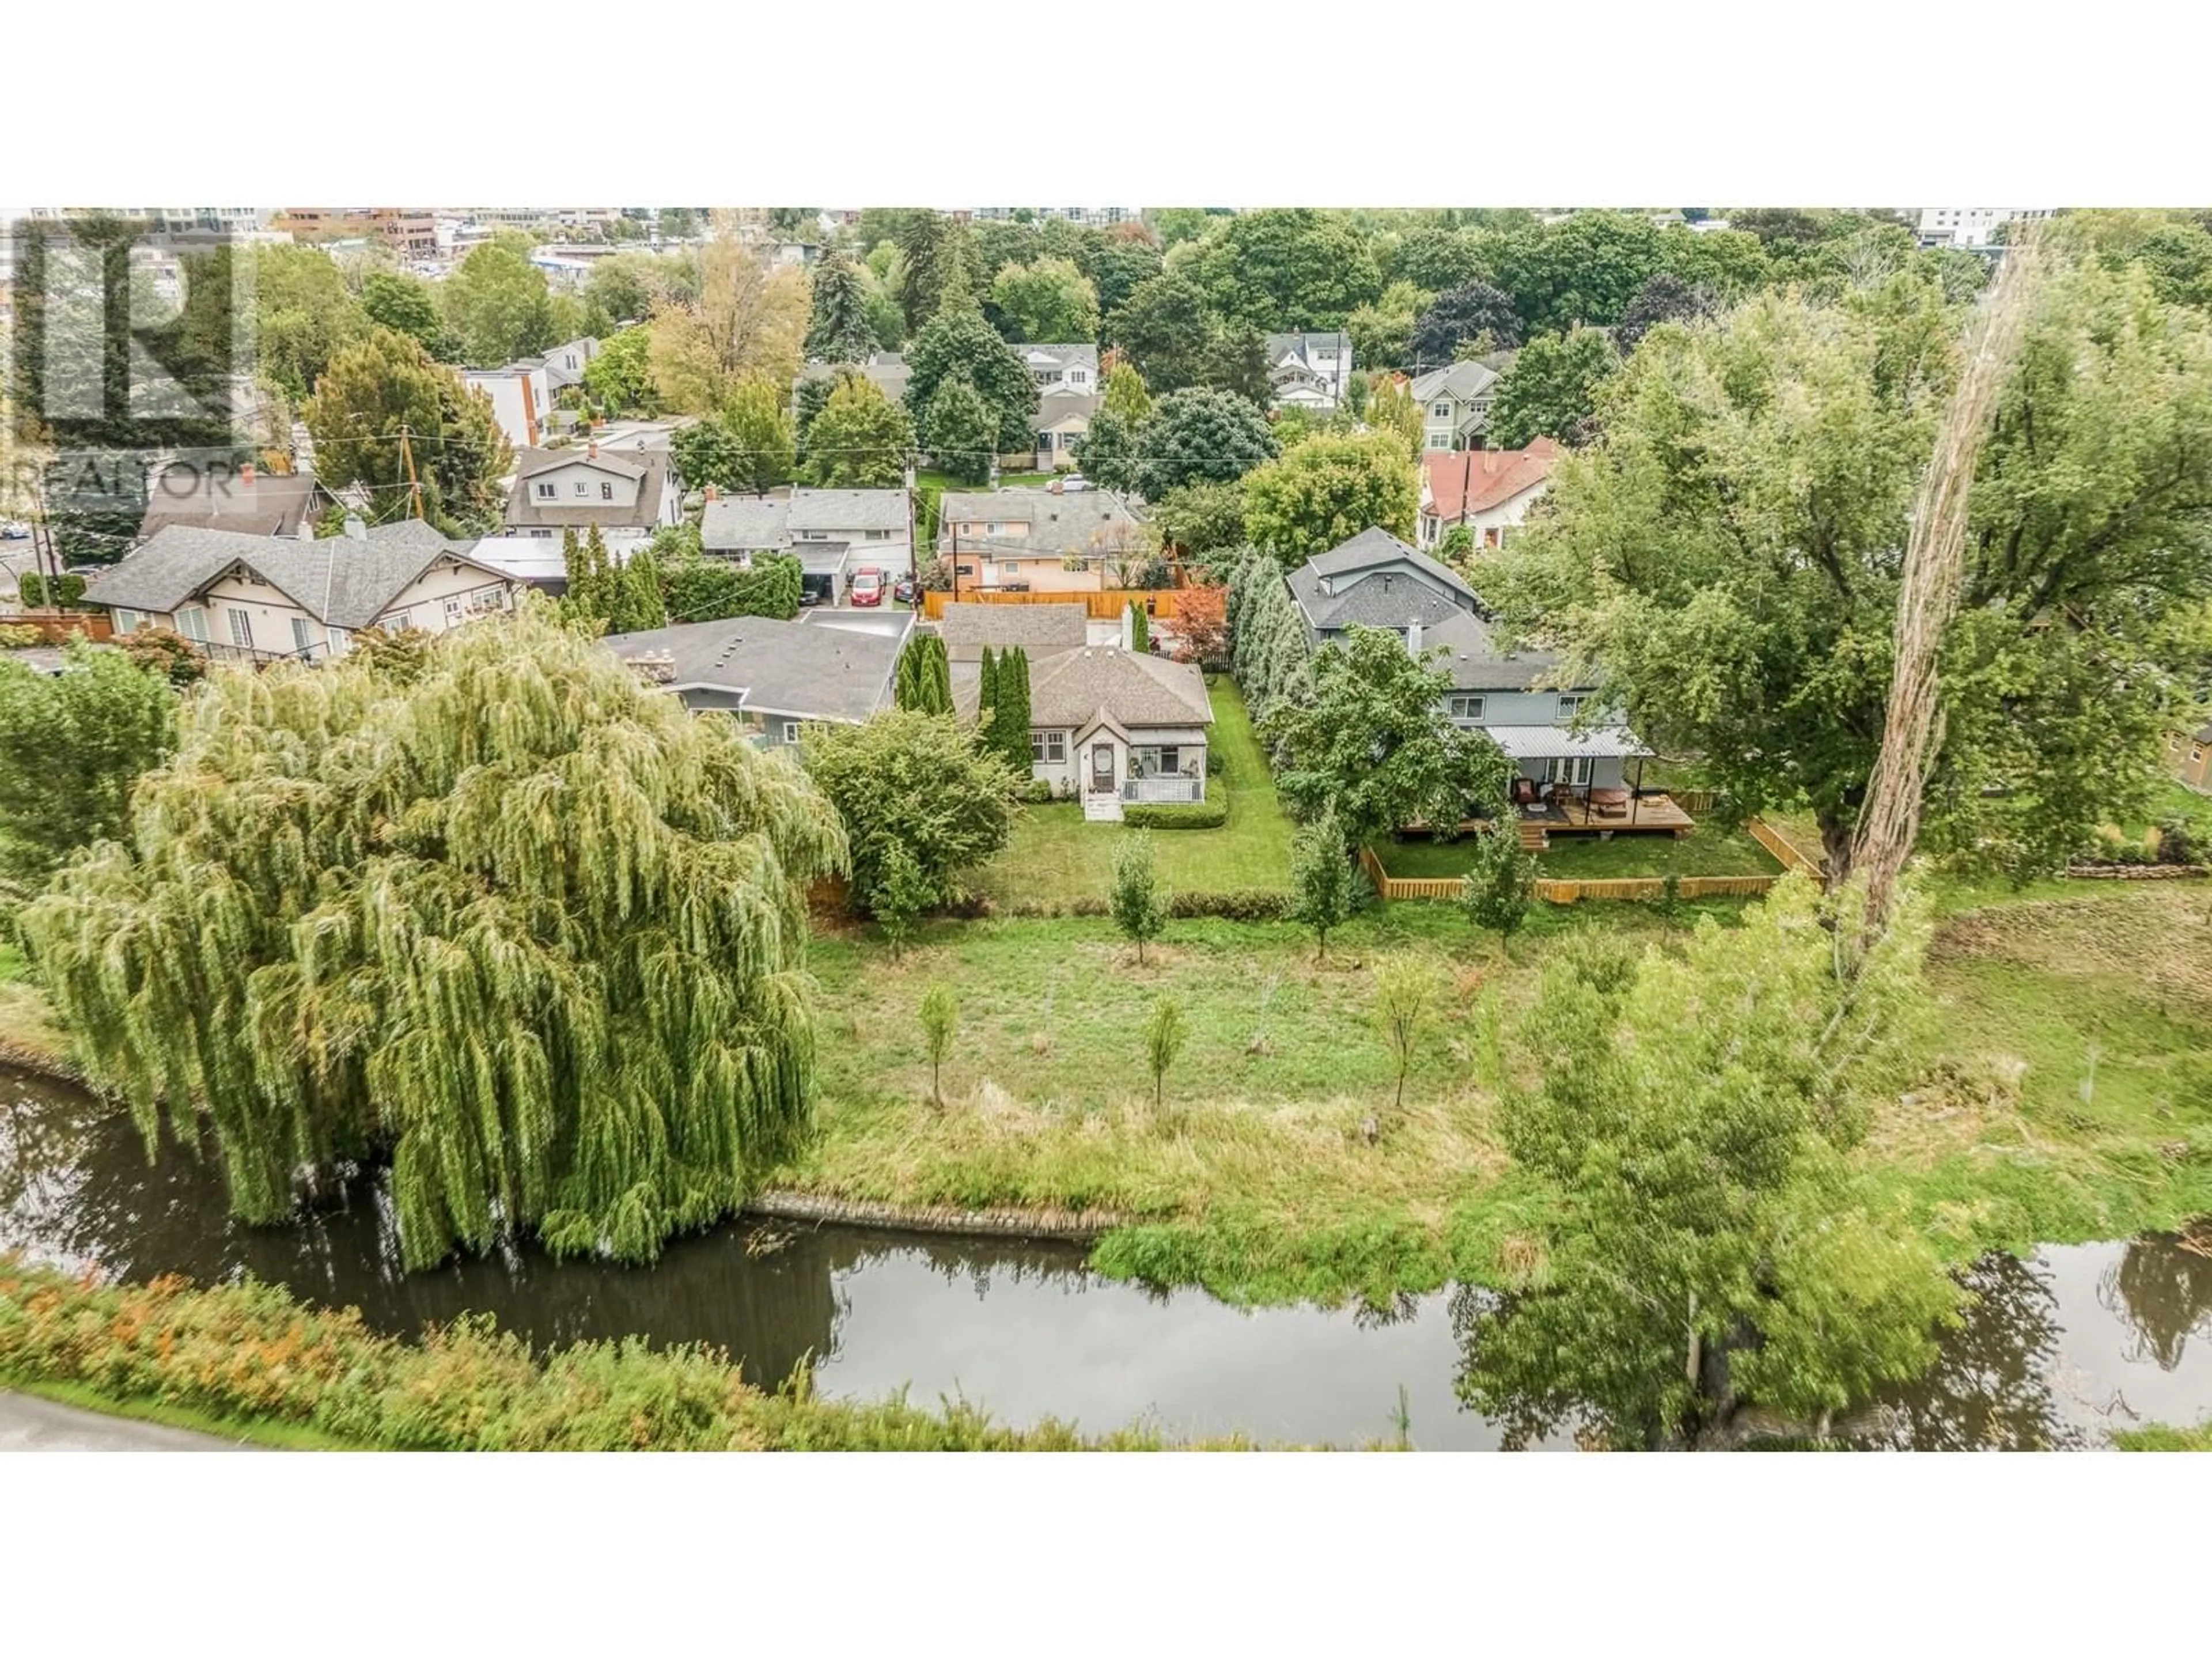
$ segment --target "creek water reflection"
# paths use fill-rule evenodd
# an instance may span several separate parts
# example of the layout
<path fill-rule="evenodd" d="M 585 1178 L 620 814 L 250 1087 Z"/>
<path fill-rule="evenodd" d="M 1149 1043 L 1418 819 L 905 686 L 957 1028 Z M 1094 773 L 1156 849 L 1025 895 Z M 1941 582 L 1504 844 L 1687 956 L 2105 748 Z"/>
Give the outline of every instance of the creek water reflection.
<path fill-rule="evenodd" d="M 401 1273 L 383 1190 L 364 1178 L 298 1226 L 249 1230 L 226 1222 L 219 1171 L 173 1146 L 150 1165 L 129 1121 L 76 1089 L 0 1068 L 0 1250 L 140 1278 L 170 1271 L 209 1283 L 248 1273 L 320 1303 L 358 1307 L 373 1327 L 405 1336 L 466 1311 L 489 1311 L 539 1345 L 641 1334 L 660 1342 L 705 1341 L 729 1349 L 756 1382 L 775 1382 L 811 1354 L 823 1393 L 871 1400 L 907 1385 L 919 1401 L 960 1395 L 1016 1424 L 1053 1415 L 1100 1431 L 1147 1417 L 1176 1436 L 1243 1431 L 1264 1440 L 1352 1443 L 1389 1440 L 1402 1387 L 1414 1443 L 1436 1449 L 1494 1448 L 1498 1427 L 1460 1406 L 1454 1386 L 1463 1356 L 1448 1294 L 1405 1298 L 1390 1313 L 1297 1308 L 1240 1311 L 1191 1290 L 1164 1292 L 1099 1279 L 1073 1249 L 746 1223 L 677 1243 L 652 1270 L 553 1263 L 527 1249 L 416 1275 Z M 1969 1276 L 1979 1299 L 1928 1377 L 1883 1401 L 1866 1443 L 1931 1449 L 2091 1446 L 2137 1419 L 2194 1423 L 2212 1412 L 2212 1262 L 2172 1240 L 2045 1249 L 2029 1262 L 1992 1257 Z"/>

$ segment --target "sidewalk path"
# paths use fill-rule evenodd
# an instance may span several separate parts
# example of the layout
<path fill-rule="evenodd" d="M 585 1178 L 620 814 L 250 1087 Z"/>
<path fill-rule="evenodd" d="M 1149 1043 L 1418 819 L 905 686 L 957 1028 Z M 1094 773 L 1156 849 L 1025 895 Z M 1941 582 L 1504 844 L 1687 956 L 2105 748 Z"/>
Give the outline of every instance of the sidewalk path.
<path fill-rule="evenodd" d="M 213 1452 L 261 1449 L 216 1437 L 131 1419 L 101 1414 L 17 1393 L 0 1391 L 0 1455 L 19 1452 L 159 1451 Z"/>

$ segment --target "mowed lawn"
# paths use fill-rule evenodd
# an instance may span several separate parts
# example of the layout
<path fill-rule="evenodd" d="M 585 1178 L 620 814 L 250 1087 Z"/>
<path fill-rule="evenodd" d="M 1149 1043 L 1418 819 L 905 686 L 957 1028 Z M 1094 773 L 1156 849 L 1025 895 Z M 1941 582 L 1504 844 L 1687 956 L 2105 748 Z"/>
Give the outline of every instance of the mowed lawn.
<path fill-rule="evenodd" d="M 1665 835 L 1617 834 L 1608 842 L 1592 836 L 1552 835 L 1550 849 L 1539 857 L 1540 874 L 1549 878 L 1591 880 L 1614 878 L 1780 874 L 1780 866 L 1745 831 L 1701 820 L 1689 834 L 1679 839 Z M 1471 849 L 1465 837 L 1447 842 L 1417 837 L 1382 842 L 1374 848 L 1389 875 L 1407 878 L 1450 878 L 1466 874 Z"/>
<path fill-rule="evenodd" d="M 1171 892 L 1286 888 L 1292 826 L 1278 797 L 1248 710 L 1236 686 L 1225 677 L 1216 677 L 1208 688 L 1214 719 L 1208 741 L 1223 763 L 1222 772 L 1207 779 L 1208 799 L 1228 799 L 1229 821 L 1218 829 L 1151 831 L 1159 881 Z M 1010 848 L 978 874 L 976 887 L 1003 908 L 1027 903 L 1062 907 L 1079 898 L 1103 899 L 1109 892 L 1116 850 L 1130 832 L 1115 825 L 1085 822 L 1079 803 L 1057 802 L 1020 809 Z"/>

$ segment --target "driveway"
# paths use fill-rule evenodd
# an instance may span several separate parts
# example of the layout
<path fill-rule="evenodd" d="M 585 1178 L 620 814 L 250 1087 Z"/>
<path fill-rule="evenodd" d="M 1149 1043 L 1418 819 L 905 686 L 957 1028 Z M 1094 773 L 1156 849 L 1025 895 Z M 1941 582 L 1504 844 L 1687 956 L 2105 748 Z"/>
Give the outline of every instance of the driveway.
<path fill-rule="evenodd" d="M 0 1392 L 0 1455 L 20 1452 L 215 1452 L 261 1449 L 215 1437 L 142 1421 L 89 1412 L 18 1393 Z"/>

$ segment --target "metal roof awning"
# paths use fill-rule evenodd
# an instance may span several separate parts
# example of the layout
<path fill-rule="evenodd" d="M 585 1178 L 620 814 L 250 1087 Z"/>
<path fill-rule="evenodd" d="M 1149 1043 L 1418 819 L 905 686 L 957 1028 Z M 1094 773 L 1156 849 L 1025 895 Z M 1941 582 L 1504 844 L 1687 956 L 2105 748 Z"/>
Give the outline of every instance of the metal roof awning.
<path fill-rule="evenodd" d="M 842 541 L 821 541 L 793 540 L 787 550 L 800 557 L 803 573 L 812 574 L 838 575 L 842 574 L 848 557 L 850 544 Z"/>
<path fill-rule="evenodd" d="M 1651 752 L 1625 727 L 1597 727 L 1578 732 L 1560 726 L 1489 726 L 1478 728 L 1495 740 L 1508 757 L 1515 759 L 1593 758 L 1620 758 L 1646 756 Z"/>

